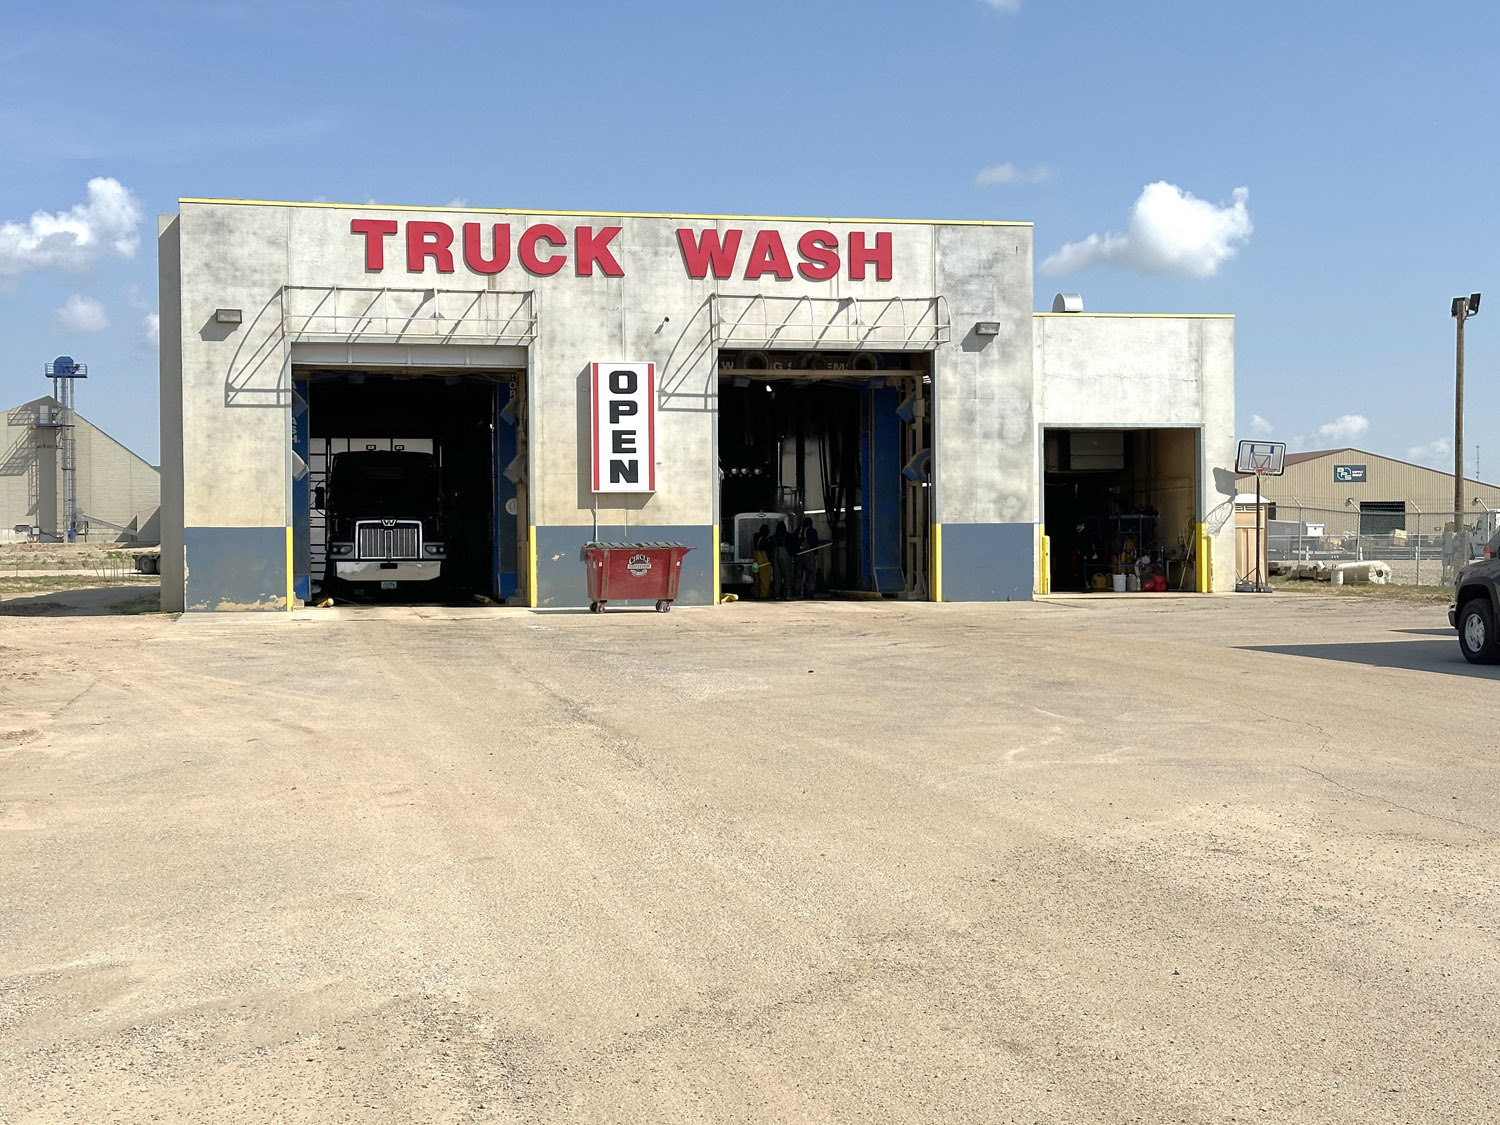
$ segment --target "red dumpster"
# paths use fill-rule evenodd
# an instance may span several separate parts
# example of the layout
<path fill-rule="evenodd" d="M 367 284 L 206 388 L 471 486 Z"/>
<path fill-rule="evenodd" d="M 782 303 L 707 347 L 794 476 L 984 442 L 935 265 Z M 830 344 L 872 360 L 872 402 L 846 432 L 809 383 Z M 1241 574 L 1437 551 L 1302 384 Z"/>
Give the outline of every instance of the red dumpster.
<path fill-rule="evenodd" d="M 657 611 L 666 613 L 677 596 L 683 558 L 692 548 L 673 542 L 625 543 L 615 542 L 591 542 L 583 545 L 591 612 L 602 612 L 611 600 L 653 600 Z"/>

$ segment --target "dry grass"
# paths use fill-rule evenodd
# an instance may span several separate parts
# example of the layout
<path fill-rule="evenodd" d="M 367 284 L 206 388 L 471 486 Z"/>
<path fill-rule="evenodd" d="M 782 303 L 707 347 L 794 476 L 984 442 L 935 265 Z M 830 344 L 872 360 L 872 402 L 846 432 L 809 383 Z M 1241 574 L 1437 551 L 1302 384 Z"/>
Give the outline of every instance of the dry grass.
<path fill-rule="evenodd" d="M 132 574 L 118 577 L 102 577 L 91 575 L 42 575 L 8 576 L 0 572 L 0 597 L 8 597 L 82 589 L 95 589 L 109 587 L 157 587 L 160 581 L 154 576 Z"/>
<path fill-rule="evenodd" d="M 88 569 L 110 571 L 133 571 L 136 554 L 154 553 L 155 548 L 137 548 L 115 543 L 0 543 L 0 575 L 7 571 Z"/>
<path fill-rule="evenodd" d="M 1348 584 L 1336 586 L 1326 581 L 1281 579 L 1272 584 L 1278 593 L 1302 594 L 1315 596 L 1361 598 L 1409 603 L 1446 605 L 1453 597 L 1454 591 L 1450 586 L 1377 584 Z"/>
<path fill-rule="evenodd" d="M 162 612 L 160 595 L 155 590 L 140 596 L 112 603 L 109 607 L 109 612 L 113 614 L 126 615 L 154 614 Z"/>

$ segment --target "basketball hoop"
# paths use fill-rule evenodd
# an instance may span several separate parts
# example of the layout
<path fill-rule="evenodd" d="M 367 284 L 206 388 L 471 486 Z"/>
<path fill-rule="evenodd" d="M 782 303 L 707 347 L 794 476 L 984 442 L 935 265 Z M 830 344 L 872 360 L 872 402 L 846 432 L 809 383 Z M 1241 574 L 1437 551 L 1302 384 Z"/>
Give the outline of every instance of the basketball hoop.
<path fill-rule="evenodd" d="M 1263 535 L 1263 516 L 1264 506 L 1261 501 L 1260 479 L 1265 476 L 1280 476 L 1284 473 L 1285 443 L 1269 442 L 1239 441 L 1237 450 L 1236 472 L 1256 477 L 1256 540 L 1254 558 L 1254 580 L 1237 582 L 1237 590 L 1244 592 L 1271 592 L 1271 587 L 1265 583 L 1261 562 Z"/>

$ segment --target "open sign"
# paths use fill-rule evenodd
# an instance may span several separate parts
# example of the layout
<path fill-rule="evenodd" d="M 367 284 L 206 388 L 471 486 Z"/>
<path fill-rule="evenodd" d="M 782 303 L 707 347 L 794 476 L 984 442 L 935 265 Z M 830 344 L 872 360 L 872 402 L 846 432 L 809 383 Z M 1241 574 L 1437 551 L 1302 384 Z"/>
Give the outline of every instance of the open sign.
<path fill-rule="evenodd" d="M 642 493 L 655 491 L 654 364 L 648 363 L 592 363 L 592 490 L 597 493 Z"/>

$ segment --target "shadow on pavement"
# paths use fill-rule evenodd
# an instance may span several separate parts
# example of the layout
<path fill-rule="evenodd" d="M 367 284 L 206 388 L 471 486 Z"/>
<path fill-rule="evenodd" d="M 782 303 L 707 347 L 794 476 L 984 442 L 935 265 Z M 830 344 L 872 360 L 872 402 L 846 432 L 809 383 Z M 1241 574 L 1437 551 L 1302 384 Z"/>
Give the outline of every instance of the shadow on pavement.
<path fill-rule="evenodd" d="M 1450 633 L 1447 639 L 1320 644 L 1239 646 L 1243 650 L 1336 661 L 1373 667 L 1398 668 L 1476 678 L 1500 680 L 1500 666 L 1480 666 L 1469 664 L 1461 654 L 1457 641 Z"/>
<path fill-rule="evenodd" d="M 113 616 L 160 612 L 159 586 L 144 585 L 73 589 L 50 591 L 34 595 L 10 597 L 0 600 L 0 617 L 49 617 Z"/>

